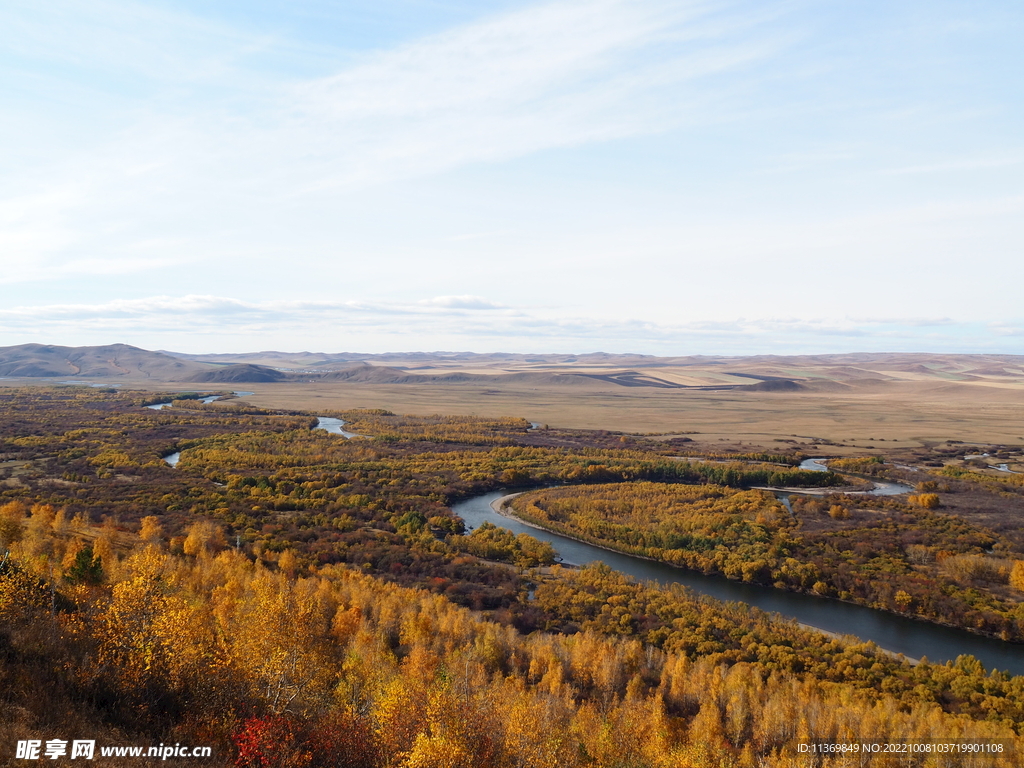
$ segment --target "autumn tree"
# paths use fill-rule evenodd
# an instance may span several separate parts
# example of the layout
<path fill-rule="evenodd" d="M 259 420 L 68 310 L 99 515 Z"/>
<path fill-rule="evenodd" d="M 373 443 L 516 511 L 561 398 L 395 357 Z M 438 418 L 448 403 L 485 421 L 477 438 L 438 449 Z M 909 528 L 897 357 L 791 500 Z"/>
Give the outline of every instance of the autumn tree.
<path fill-rule="evenodd" d="M 1009 582 L 1011 586 L 1020 591 L 1024 592 L 1024 560 L 1019 560 L 1014 562 L 1009 578 Z"/>

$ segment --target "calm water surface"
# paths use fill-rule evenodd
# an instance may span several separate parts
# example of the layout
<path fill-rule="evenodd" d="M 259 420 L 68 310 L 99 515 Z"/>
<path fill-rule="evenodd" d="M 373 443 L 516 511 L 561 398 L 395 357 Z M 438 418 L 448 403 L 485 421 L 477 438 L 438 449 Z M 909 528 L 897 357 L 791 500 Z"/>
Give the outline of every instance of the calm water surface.
<path fill-rule="evenodd" d="M 333 434 L 337 434 L 348 439 L 360 436 L 357 434 L 345 431 L 343 428 L 346 422 L 341 419 L 330 417 L 318 417 L 318 423 L 315 429 L 322 429 Z"/>
<path fill-rule="evenodd" d="M 860 606 L 810 595 L 785 592 L 767 587 L 731 581 L 721 577 L 707 576 L 663 564 L 609 551 L 529 526 L 498 514 L 491 509 L 491 503 L 507 493 L 499 490 L 454 504 L 451 509 L 464 520 L 469 527 L 478 528 L 485 520 L 518 533 L 525 533 L 552 544 L 564 562 L 579 565 L 600 561 L 639 580 L 653 581 L 661 584 L 680 583 L 697 592 L 725 601 L 742 602 L 827 631 L 872 641 L 882 648 L 913 658 L 927 657 L 931 662 L 944 662 L 962 654 L 974 655 L 987 667 L 1024 675 L 1024 646 L 1006 643 Z"/>
<path fill-rule="evenodd" d="M 160 410 L 173 407 L 173 403 L 170 401 L 159 403 L 143 406 L 149 409 Z M 210 403 L 222 397 L 218 395 L 205 396 L 207 397 L 200 398 L 200 402 L 205 403 Z M 235 394 L 240 396 L 243 394 L 254 394 L 252 393 L 236 393 Z"/>
<path fill-rule="evenodd" d="M 858 491 L 848 492 L 848 495 L 862 495 L 889 496 L 912 492 L 914 490 L 911 486 L 901 483 L 888 482 L 872 478 L 871 482 L 876 486 L 870 491 Z M 827 458 L 809 458 L 801 462 L 798 468 L 807 471 L 828 471 L 828 467 L 823 463 Z"/>

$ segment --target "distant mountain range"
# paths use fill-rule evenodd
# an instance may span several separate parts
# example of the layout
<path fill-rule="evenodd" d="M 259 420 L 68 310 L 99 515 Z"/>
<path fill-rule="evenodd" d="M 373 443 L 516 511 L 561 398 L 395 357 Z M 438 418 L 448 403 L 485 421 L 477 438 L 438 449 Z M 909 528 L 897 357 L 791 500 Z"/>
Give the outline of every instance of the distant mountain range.
<path fill-rule="evenodd" d="M 583 388 L 646 387 L 669 389 L 734 389 L 777 392 L 820 389 L 841 384 L 915 380 L 1004 383 L 1024 381 L 1024 356 L 867 353 L 797 356 L 716 357 L 712 356 L 660 357 L 642 355 L 595 353 L 579 355 L 557 354 L 394 353 L 376 354 L 340 353 L 335 354 L 266 352 L 240 354 L 194 355 L 163 351 L 151 351 L 124 344 L 84 347 L 25 344 L 0 348 L 0 377 L 108 380 L 225 384 L 315 381 L 361 384 L 501 385 L 574 386 Z"/>
<path fill-rule="evenodd" d="M 162 380 L 183 380 L 207 367 L 190 361 L 159 352 L 153 352 L 123 344 L 87 347 L 72 347 L 36 344 L 22 345 L 0 348 L 0 376 L 9 377 L 49 378 L 54 377 L 79 378 L 106 378 L 113 377 L 152 378 Z"/>
<path fill-rule="evenodd" d="M 122 379 L 140 381 L 216 383 L 244 383 L 286 380 L 289 376 L 270 367 L 246 364 L 218 364 L 195 361 L 162 352 L 150 351 L 124 344 L 84 347 L 73 347 L 33 344 L 0 348 L 0 376 L 7 378 L 56 378 L 72 380 L 95 379 Z"/>

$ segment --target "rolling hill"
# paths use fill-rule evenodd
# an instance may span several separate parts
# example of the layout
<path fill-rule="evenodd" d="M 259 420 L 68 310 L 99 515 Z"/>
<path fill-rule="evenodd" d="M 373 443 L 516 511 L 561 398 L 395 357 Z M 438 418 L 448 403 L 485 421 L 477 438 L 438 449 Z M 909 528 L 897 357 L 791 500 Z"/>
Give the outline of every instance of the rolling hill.
<path fill-rule="evenodd" d="M 20 345 L 0 348 L 0 376 L 16 378 L 48 378 L 67 377 L 151 379 L 165 381 L 179 381 L 198 374 L 211 366 L 158 352 L 154 352 L 123 344 L 77 347 L 36 344 Z"/>

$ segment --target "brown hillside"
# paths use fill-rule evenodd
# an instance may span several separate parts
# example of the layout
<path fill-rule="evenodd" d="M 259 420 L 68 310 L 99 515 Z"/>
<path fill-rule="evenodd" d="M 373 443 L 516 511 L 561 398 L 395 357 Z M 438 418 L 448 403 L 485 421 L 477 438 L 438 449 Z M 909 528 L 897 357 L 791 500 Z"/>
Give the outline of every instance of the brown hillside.
<path fill-rule="evenodd" d="M 180 359 L 163 353 L 149 351 L 123 344 L 86 347 L 75 347 L 35 344 L 25 344 L 0 348 L 0 375 L 8 377 L 44 377 L 135 378 L 171 381 L 183 380 L 209 368 L 209 365 Z"/>

